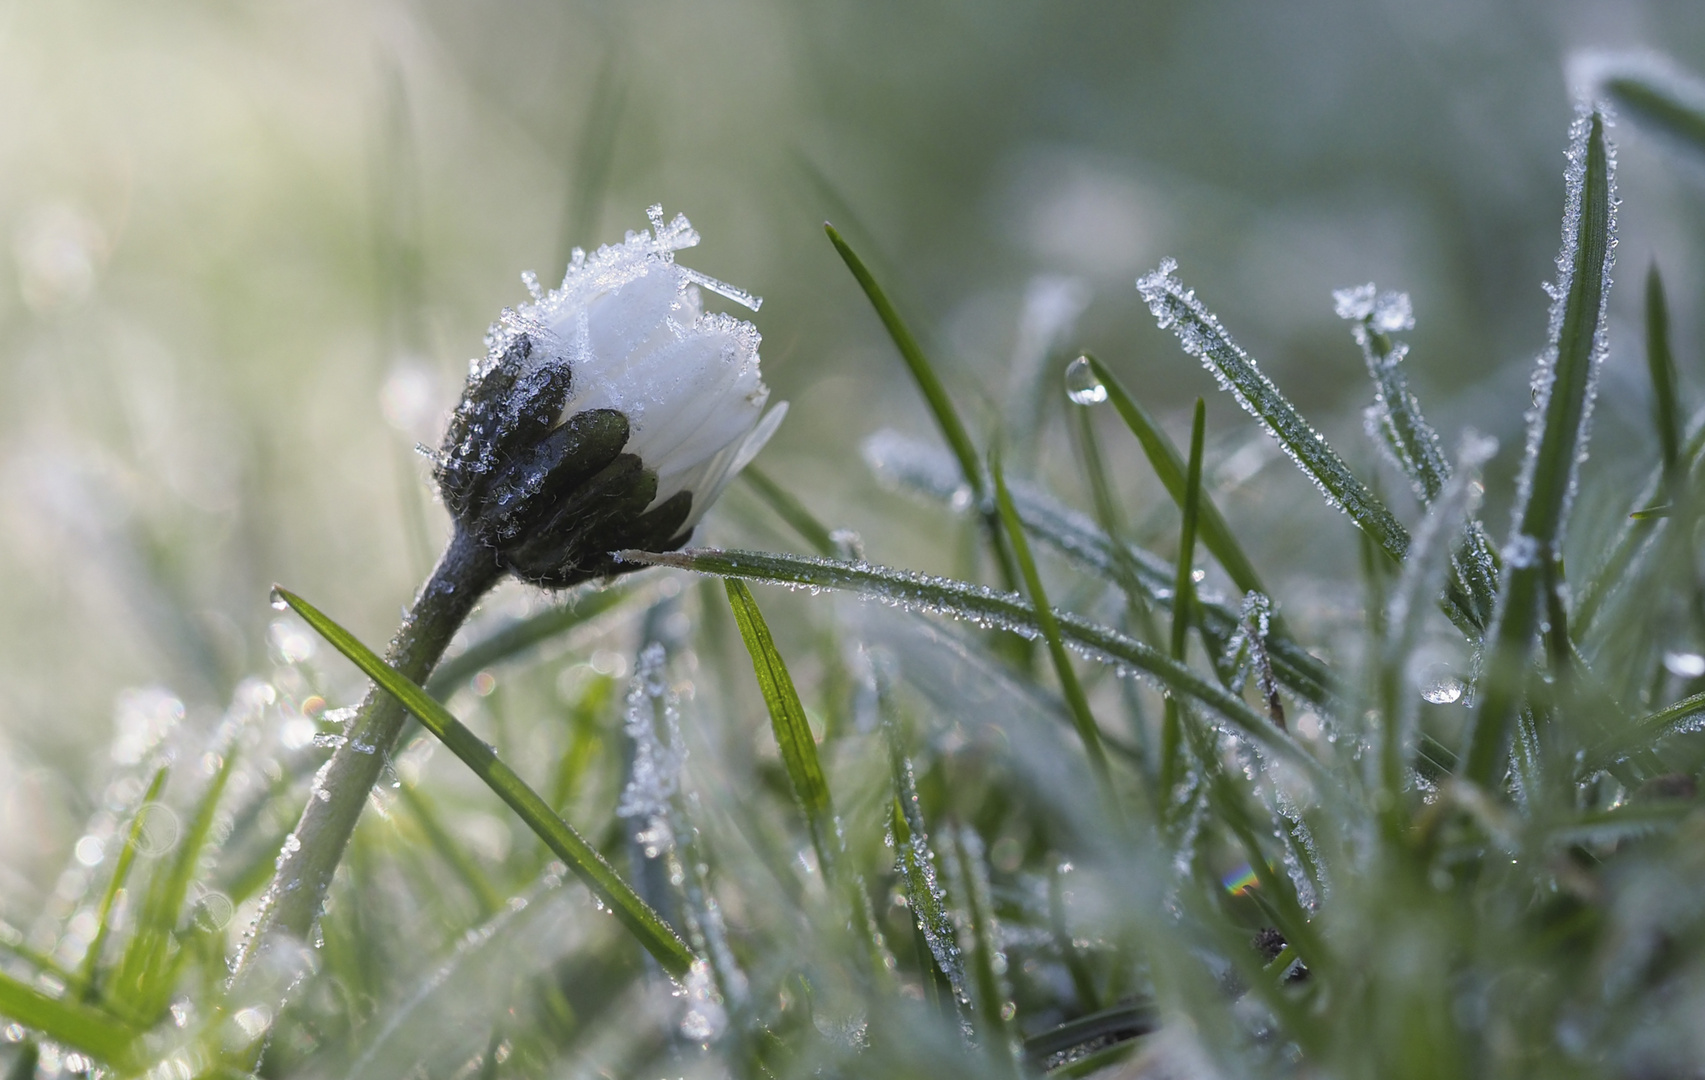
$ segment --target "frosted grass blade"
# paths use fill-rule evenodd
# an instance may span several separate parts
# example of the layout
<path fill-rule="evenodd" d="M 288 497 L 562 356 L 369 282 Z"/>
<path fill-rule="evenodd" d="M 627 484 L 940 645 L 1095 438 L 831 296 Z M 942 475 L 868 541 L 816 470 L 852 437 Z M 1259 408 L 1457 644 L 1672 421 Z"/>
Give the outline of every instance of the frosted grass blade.
<path fill-rule="evenodd" d="M 785 663 L 776 648 L 768 627 L 746 584 L 735 577 L 727 577 L 725 585 L 730 605 L 753 664 L 754 672 L 772 722 L 772 727 L 791 787 L 805 820 L 824 875 L 832 878 L 839 860 L 839 842 L 828 786 L 819 761 L 816 744 L 803 707 Z"/>
<path fill-rule="evenodd" d="M 887 674 L 879 665 L 873 664 L 884 743 L 888 754 L 891 791 L 890 826 L 896 854 L 896 869 L 904 885 L 916 933 L 923 943 L 919 953 L 926 953 L 941 978 L 947 981 L 956 1007 L 968 1001 L 963 957 L 958 944 L 953 919 L 946 906 L 946 893 L 940 883 L 936 855 L 930 845 L 912 764 L 903 745 L 897 706 Z M 926 986 L 934 983 L 926 974 Z"/>
<path fill-rule="evenodd" d="M 1017 595 L 974 584 L 866 563 L 737 550 L 692 549 L 666 553 L 626 551 L 616 553 L 620 561 L 671 566 L 719 576 L 767 582 L 808 589 L 848 591 L 907 609 L 939 613 L 1034 638 L 1041 635 L 1034 609 Z M 1312 756 L 1235 696 L 1152 647 L 1069 612 L 1054 610 L 1062 635 L 1093 656 L 1117 665 L 1146 672 L 1171 690 L 1194 699 L 1283 758 L 1304 768 L 1311 776 L 1322 776 L 1321 767 Z"/>
<path fill-rule="evenodd" d="M 1368 373 L 1377 390 L 1370 416 L 1370 433 L 1376 432 L 1401 470 L 1409 478 L 1423 505 L 1437 498 L 1451 474 L 1438 435 L 1421 413 L 1419 403 L 1409 388 L 1402 364 L 1409 347 L 1391 336 L 1394 331 L 1413 329 L 1414 323 L 1409 296 L 1395 292 L 1379 293 L 1372 283 L 1333 292 L 1337 315 L 1351 321 L 1354 339 L 1361 350 Z"/>
<path fill-rule="evenodd" d="M 1162 429 L 1102 362 L 1092 355 L 1085 354 L 1096 376 L 1107 389 L 1108 399 L 1137 439 L 1157 476 L 1182 511 L 1186 497 L 1186 461 Z M 1199 497 L 1199 527 L 1203 543 L 1219 562 L 1241 591 L 1270 594 L 1221 513 L 1210 497 Z"/>
<path fill-rule="evenodd" d="M 1134 544 L 1115 545 L 1106 532 L 1085 516 L 1065 506 L 1040 489 L 1016 480 L 1008 482 L 1015 507 L 1027 531 L 1098 577 L 1123 584 L 1121 562 L 1134 573 L 1148 606 L 1170 611 L 1173 564 Z M 880 477 L 947 505 L 951 503 L 954 485 L 948 458 L 940 450 L 885 430 L 868 439 L 863 449 L 867 460 Z M 1333 703 L 1332 678 L 1326 667 L 1288 636 L 1280 626 L 1269 640 L 1278 677 L 1299 697 L 1324 707 Z M 1235 632 L 1240 616 L 1233 608 L 1198 596 L 1197 615 L 1212 634 L 1223 640 Z"/>
<path fill-rule="evenodd" d="M 1402 525 L 1349 468 L 1241 347 L 1236 344 L 1217 319 L 1175 275 L 1176 261 L 1165 259 L 1157 270 L 1139 279 L 1136 286 L 1161 328 L 1173 330 L 1186 352 L 1196 357 L 1249 414 L 1259 419 L 1284 450 L 1312 480 L 1330 505 L 1342 510 L 1398 563 L 1407 553 L 1409 538 Z"/>
<path fill-rule="evenodd" d="M 0 972 L 0 1016 L 37 1031 L 56 1042 L 81 1051 L 122 1069 L 131 1063 L 133 1049 L 140 1033 L 104 1011 L 72 1001 L 53 997 Z"/>
<path fill-rule="evenodd" d="M 1694 731 L 1705 725 L 1700 718 L 1705 712 L 1705 692 L 1688 697 L 1632 722 L 1624 730 L 1611 734 L 1584 753 L 1580 770 L 1583 776 L 1609 766 L 1628 755 L 1672 734 Z"/>
<path fill-rule="evenodd" d="M 417 685 L 399 674 L 351 634 L 299 596 L 280 588 L 275 592 L 333 646 L 394 697 L 466 765 L 599 897 L 667 972 L 678 978 L 685 976 L 695 958 L 685 943 L 620 877 L 607 861 L 535 793 L 495 752 Z"/>
<path fill-rule="evenodd" d="M 801 501 L 775 481 L 755 465 L 747 465 L 739 476 L 760 496 L 773 512 L 790 526 L 821 556 L 835 556 L 837 547 L 829 529 L 818 520 Z"/>
<path fill-rule="evenodd" d="M 1538 625 L 1547 606 L 1544 587 L 1548 572 L 1560 578 L 1561 540 L 1588 434 L 1598 366 L 1606 350 L 1606 311 L 1614 252 L 1614 159 L 1605 137 L 1602 113 L 1582 110 L 1573 127 L 1559 279 L 1553 293 L 1550 345 L 1539 361 L 1534 379 L 1536 406 L 1530 416 L 1528 446 L 1519 481 L 1515 534 L 1506 550 L 1497 621 L 1482 696 L 1470 726 L 1465 777 L 1488 787 L 1496 780 L 1504 757 L 1511 723 L 1519 706 Z"/>
<path fill-rule="evenodd" d="M 1400 809 L 1418 696 L 1407 667 L 1423 630 L 1422 619 L 1429 607 L 1428 598 L 1437 595 L 1449 570 L 1451 542 L 1478 507 L 1480 491 L 1477 481 L 1480 468 L 1496 449 L 1495 441 L 1470 435 L 1465 438 L 1454 470 L 1438 493 L 1415 536 L 1410 554 L 1390 601 L 1380 668 L 1381 762 L 1384 811 L 1395 836 L 1401 825 Z"/>
<path fill-rule="evenodd" d="M 508 623 L 476 642 L 464 651 L 441 662 L 425 684 L 426 692 L 438 701 L 444 701 L 463 683 L 481 670 L 514 657 L 534 646 L 612 610 L 635 594 L 631 588 L 617 587 L 582 590 L 572 593 L 568 602 Z"/>
<path fill-rule="evenodd" d="M 990 469 L 995 486 L 997 506 L 1018 564 L 1065 699 L 1104 799 L 1110 812 L 1116 813 L 1118 804 L 1100 731 L 1064 645 L 1058 622 L 1055 618 L 1005 481 L 998 454 L 991 454 Z"/>

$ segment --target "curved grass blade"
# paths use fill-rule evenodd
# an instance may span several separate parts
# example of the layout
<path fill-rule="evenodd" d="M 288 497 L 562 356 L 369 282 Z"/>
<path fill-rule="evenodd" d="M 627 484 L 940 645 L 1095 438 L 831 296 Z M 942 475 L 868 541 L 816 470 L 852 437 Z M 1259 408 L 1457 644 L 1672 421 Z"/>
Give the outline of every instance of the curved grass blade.
<path fill-rule="evenodd" d="M 1598 58 L 1597 85 L 1621 114 L 1695 152 L 1705 153 L 1705 85 L 1696 77 L 1644 55 Z"/>
<path fill-rule="evenodd" d="M 1107 390 L 1109 400 L 1138 441 L 1157 476 L 1180 509 L 1185 505 L 1187 488 L 1186 461 L 1163 430 L 1098 358 L 1085 353 L 1096 376 Z M 1241 591 L 1270 594 L 1221 513 L 1211 499 L 1199 493 L 1198 525 L 1203 543 L 1219 562 Z"/>
<path fill-rule="evenodd" d="M 747 465 L 741 472 L 741 478 L 760 496 L 773 512 L 795 530 L 819 555 L 832 556 L 837 553 L 837 547 L 829 529 L 816 518 L 803 503 L 755 465 Z"/>
<path fill-rule="evenodd" d="M 342 627 L 300 597 L 281 588 L 275 592 L 313 628 L 374 681 L 398 699 L 420 722 L 463 762 L 599 897 L 667 972 L 678 978 L 684 977 L 695 958 L 687 946 L 665 922 L 635 894 L 603 857 L 568 824 L 481 740 L 417 685 L 402 676 Z"/>
<path fill-rule="evenodd" d="M 1705 693 L 1699 693 L 1683 699 L 1633 722 L 1623 729 L 1610 735 L 1583 753 L 1581 775 L 1589 775 L 1596 770 L 1606 768 L 1630 754 L 1673 734 L 1698 730 L 1705 725 L 1700 718 L 1705 712 Z"/>
<path fill-rule="evenodd" d="M 840 852 L 831 798 L 817 752 L 816 741 L 784 660 L 779 655 L 768 627 L 746 583 L 731 576 L 724 580 L 729 602 L 753 664 L 754 672 L 767 708 L 789 782 L 804 818 L 825 877 L 833 877 Z"/>
<path fill-rule="evenodd" d="M 1064 696 L 1109 811 L 1117 814 L 1118 802 L 1100 732 L 1080 682 L 1066 652 L 1058 622 L 1055 618 L 1005 481 L 998 454 L 991 454 L 990 469 L 995 486 L 997 507 L 1004 524 Z"/>
<path fill-rule="evenodd" d="M 1480 706 L 1471 721 L 1464 775 L 1478 784 L 1491 785 L 1504 759 L 1510 725 L 1518 709 L 1541 613 L 1546 608 L 1543 585 L 1552 567 L 1560 580 L 1561 539 L 1587 437 L 1599 363 L 1606 349 L 1606 310 L 1614 252 L 1614 168 L 1600 112 L 1580 114 L 1573 129 L 1560 275 L 1552 310 L 1552 342 L 1540 361 L 1534 384 L 1539 393 L 1518 488 L 1518 526 L 1509 546 L 1499 600 L 1499 614 Z"/>
<path fill-rule="evenodd" d="M 1200 487 L 1205 426 L 1205 401 L 1198 397 L 1193 416 L 1190 451 L 1183 493 L 1179 550 L 1176 561 L 1173 589 L 1173 603 L 1169 645 L 1171 659 L 1181 666 L 1185 664 L 1194 590 L 1194 555 L 1198 520 L 1202 503 Z M 1182 765 L 1182 731 L 1181 704 L 1175 695 L 1167 695 L 1163 719 L 1159 780 L 1160 806 L 1169 808 Z"/>
<path fill-rule="evenodd" d="M 767 582 L 803 588 L 848 591 L 907 609 L 934 612 L 968 620 L 983 627 L 1005 629 L 1032 639 L 1041 634 L 1034 609 L 1019 596 L 978 585 L 865 563 L 740 550 L 690 549 L 665 553 L 627 550 L 615 554 L 622 562 L 672 566 L 723 577 Z M 1146 672 L 1171 690 L 1194 699 L 1283 758 L 1320 778 L 1322 766 L 1295 742 L 1235 696 L 1152 647 L 1069 612 L 1054 610 L 1062 635 L 1087 653 L 1116 665 Z"/>
<path fill-rule="evenodd" d="M 826 234 L 868 298 L 905 362 L 960 467 L 964 479 L 971 489 L 1008 588 L 1017 589 L 1019 574 L 1006 546 L 997 516 L 989 502 L 989 491 L 976 448 L 934 368 L 884 292 L 861 260 L 831 224 L 825 223 Z"/>
<path fill-rule="evenodd" d="M 593 619 L 616 607 L 633 595 L 633 590 L 621 587 L 576 592 L 569 602 L 508 623 L 472 645 L 463 652 L 442 661 L 425 684 L 426 693 L 442 703 L 464 682 L 482 670 L 518 654 L 546 640 Z"/>
<path fill-rule="evenodd" d="M 1161 1021 L 1153 1001 L 1138 1001 L 1119 1005 L 1070 1021 L 1027 1038 L 1024 1043 L 1025 1053 L 1034 1066 L 1038 1066 L 1048 1058 L 1063 1051 L 1106 1038 L 1120 1043 L 1158 1030 Z"/>
<path fill-rule="evenodd" d="M 133 867 L 142 837 L 144 825 L 143 809 L 158 799 L 169 774 L 168 767 L 162 767 L 156 773 L 137 808 L 126 837 L 125 844 L 118 857 L 113 875 L 103 896 L 98 912 L 98 928 L 94 939 L 88 948 L 79 977 L 82 1001 L 94 1001 L 98 999 L 98 965 L 111 929 L 111 914 L 119 892 L 123 889 Z"/>
<path fill-rule="evenodd" d="M 1352 331 L 1376 390 L 1372 416 L 1395 463 L 1407 475 L 1423 505 L 1437 498 L 1452 475 L 1437 433 L 1421 413 L 1419 402 L 1409 388 L 1402 363 L 1408 352 L 1407 345 L 1390 337 L 1390 330 L 1413 330 L 1414 323 L 1406 293 L 1376 294 L 1376 287 L 1371 283 L 1358 288 L 1339 290 L 1334 293 L 1338 315 L 1352 322 Z"/>
<path fill-rule="evenodd" d="M 1312 480 L 1330 505 L 1342 510 L 1392 558 L 1401 563 L 1410 544 L 1407 532 L 1380 500 L 1352 472 L 1326 442 L 1323 434 L 1313 428 L 1189 289 L 1174 274 L 1176 262 L 1166 258 L 1157 270 L 1139 279 L 1136 286 L 1162 329 L 1173 329 L 1185 351 L 1196 357 L 1248 413 L 1260 420 L 1284 450 Z"/>
<path fill-rule="evenodd" d="M 1003 974 L 1006 969 L 1006 957 L 999 943 L 999 929 L 995 920 L 988 878 L 988 870 L 981 838 L 967 825 L 956 831 L 955 855 L 962 872 L 963 888 L 973 948 L 973 971 L 977 990 L 976 1013 L 980 1039 L 993 1074 L 1017 1079 L 1020 1075 L 1020 1042 L 1008 1008 L 1008 990 Z"/>

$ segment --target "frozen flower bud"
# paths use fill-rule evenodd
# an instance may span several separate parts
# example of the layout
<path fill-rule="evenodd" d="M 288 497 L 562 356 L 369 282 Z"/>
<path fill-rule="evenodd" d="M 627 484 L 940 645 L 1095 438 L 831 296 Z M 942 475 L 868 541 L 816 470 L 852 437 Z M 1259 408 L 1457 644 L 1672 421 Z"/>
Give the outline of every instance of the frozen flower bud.
<path fill-rule="evenodd" d="M 757 310 L 760 300 L 675 263 L 674 253 L 699 241 L 684 215 L 665 225 L 660 206 L 648 211 L 653 227 L 588 256 L 577 248 L 560 287 L 544 295 L 528 275 L 535 302 L 505 312 L 488 333 L 486 359 L 475 362 L 437 458 L 435 473 L 446 505 L 462 529 L 493 550 L 502 567 L 534 585 L 561 587 L 624 569 L 608 553 L 622 549 L 670 550 L 681 546 L 727 483 L 762 447 L 785 414 L 785 402 L 764 414 L 769 391 L 760 378 L 758 333 L 749 322 L 701 310 L 701 287 Z"/>

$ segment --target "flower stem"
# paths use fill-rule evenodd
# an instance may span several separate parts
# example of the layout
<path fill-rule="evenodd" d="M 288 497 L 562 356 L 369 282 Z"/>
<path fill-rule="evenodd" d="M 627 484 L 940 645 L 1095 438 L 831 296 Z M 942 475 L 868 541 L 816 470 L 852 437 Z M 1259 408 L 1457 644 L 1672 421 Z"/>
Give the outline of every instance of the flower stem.
<path fill-rule="evenodd" d="M 320 914 L 329 885 L 352 835 L 373 785 L 377 782 L 407 715 L 399 701 L 376 686 L 371 686 L 341 744 L 318 776 L 298 825 L 284 845 L 274 877 L 263 898 L 261 910 L 235 966 L 232 982 L 234 988 L 259 961 L 264 967 L 275 945 L 306 942 Z M 459 528 L 392 640 L 384 659 L 416 684 L 423 682 L 479 599 L 500 579 L 503 573 L 490 550 Z"/>

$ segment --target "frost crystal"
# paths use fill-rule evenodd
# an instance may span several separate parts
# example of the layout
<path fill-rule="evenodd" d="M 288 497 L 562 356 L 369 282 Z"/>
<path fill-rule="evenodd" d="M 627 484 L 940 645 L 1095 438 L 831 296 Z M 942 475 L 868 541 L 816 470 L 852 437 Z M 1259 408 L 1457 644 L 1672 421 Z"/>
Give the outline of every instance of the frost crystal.
<path fill-rule="evenodd" d="M 673 847 L 674 837 L 669 823 L 671 802 L 678 792 L 686 755 L 679 724 L 678 699 L 665 682 L 666 651 L 661 643 L 653 642 L 641 652 L 626 700 L 627 710 L 624 731 L 634 742 L 634 760 L 630 778 L 617 807 L 618 816 L 643 820 L 647 826 L 639 836 L 649 858 Z"/>

